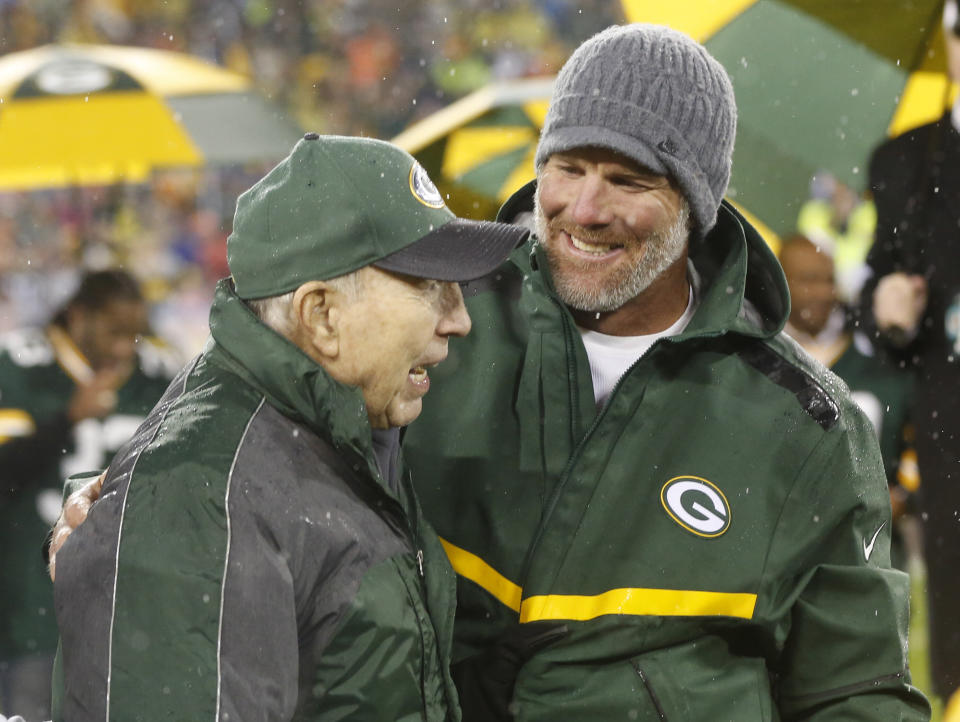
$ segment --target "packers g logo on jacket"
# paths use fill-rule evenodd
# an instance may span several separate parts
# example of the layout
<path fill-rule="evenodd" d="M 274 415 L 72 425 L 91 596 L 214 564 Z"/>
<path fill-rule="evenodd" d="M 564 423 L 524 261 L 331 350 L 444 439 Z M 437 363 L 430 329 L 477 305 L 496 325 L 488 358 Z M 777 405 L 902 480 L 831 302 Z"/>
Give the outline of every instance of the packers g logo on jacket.
<path fill-rule="evenodd" d="M 731 517 L 730 507 L 724 495 L 717 486 L 705 479 L 692 476 L 678 476 L 666 482 L 661 491 L 661 501 L 669 516 L 686 530 L 698 536 L 710 538 L 720 536 L 729 528 Z"/>

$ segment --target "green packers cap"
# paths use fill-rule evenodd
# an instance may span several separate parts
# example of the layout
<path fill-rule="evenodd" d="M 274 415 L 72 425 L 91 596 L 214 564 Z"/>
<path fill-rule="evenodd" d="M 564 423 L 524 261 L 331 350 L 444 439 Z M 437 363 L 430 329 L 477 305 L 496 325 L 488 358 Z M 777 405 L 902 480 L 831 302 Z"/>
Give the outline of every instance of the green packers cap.
<path fill-rule="evenodd" d="M 290 292 L 306 281 L 331 279 L 369 265 L 412 276 L 445 281 L 467 281 L 491 273 L 526 236 L 527 230 L 507 224 L 458 219 L 448 208 L 424 169 L 408 153 L 389 143 L 367 138 L 324 136 L 309 132 L 298 142 L 289 155 L 238 199 L 232 232 L 227 241 L 228 263 L 238 296 L 249 300 Z"/>

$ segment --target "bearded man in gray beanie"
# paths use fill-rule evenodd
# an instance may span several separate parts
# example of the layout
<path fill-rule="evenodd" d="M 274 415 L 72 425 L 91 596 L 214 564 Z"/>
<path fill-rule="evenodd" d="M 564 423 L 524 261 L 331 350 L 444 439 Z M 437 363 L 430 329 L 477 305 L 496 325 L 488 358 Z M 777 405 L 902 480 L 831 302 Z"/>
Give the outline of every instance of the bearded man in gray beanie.
<path fill-rule="evenodd" d="M 876 439 L 844 385 L 781 332 L 790 310 L 782 269 L 758 233 L 725 201 L 736 127 L 734 92 L 722 66 L 688 36 L 657 25 L 612 27 L 585 42 L 566 63 L 557 80 L 536 156 L 537 179 L 506 202 L 499 219 L 533 225 L 537 234 L 494 273 L 464 288 L 474 332 L 451 343 L 448 364 L 433 376 L 432 404 L 408 431 L 403 444 L 425 512 L 439 532 L 458 579 L 455 659 L 495 661 L 511 648 L 494 642 L 533 622 L 566 625 L 568 635 L 531 655 L 501 713 L 519 720 L 927 720 L 929 704 L 911 684 L 907 661 L 908 582 L 889 566 L 890 502 Z M 464 696 L 464 718 L 482 718 Z"/>

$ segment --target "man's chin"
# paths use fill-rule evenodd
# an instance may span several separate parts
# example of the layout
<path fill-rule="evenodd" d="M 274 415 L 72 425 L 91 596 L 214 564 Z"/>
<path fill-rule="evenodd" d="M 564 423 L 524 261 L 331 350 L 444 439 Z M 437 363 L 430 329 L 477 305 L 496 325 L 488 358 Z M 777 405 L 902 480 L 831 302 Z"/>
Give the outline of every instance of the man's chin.
<path fill-rule="evenodd" d="M 584 281 L 584 277 L 574 273 L 564 273 L 554 277 L 554 283 L 557 295 L 566 306 L 578 311 L 604 313 L 614 311 L 624 305 L 628 299 L 629 294 L 625 292 L 623 283 L 608 279 Z"/>
<path fill-rule="evenodd" d="M 407 426 L 418 418 L 422 411 L 422 399 L 410 400 L 387 409 L 385 416 L 387 427 L 391 428 Z"/>

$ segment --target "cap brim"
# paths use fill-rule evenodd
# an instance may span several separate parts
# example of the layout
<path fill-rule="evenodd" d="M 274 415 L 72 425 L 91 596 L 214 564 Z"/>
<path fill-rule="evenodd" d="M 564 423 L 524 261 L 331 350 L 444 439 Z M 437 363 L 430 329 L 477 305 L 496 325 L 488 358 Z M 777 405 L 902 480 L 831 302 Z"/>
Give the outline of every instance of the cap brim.
<path fill-rule="evenodd" d="M 519 226 L 495 222 L 475 221 L 457 218 L 435 229 L 412 244 L 373 263 L 378 268 L 421 278 L 460 282 L 476 279 L 493 271 L 504 261 L 511 251 L 523 242 L 529 234 L 528 230 Z"/>

